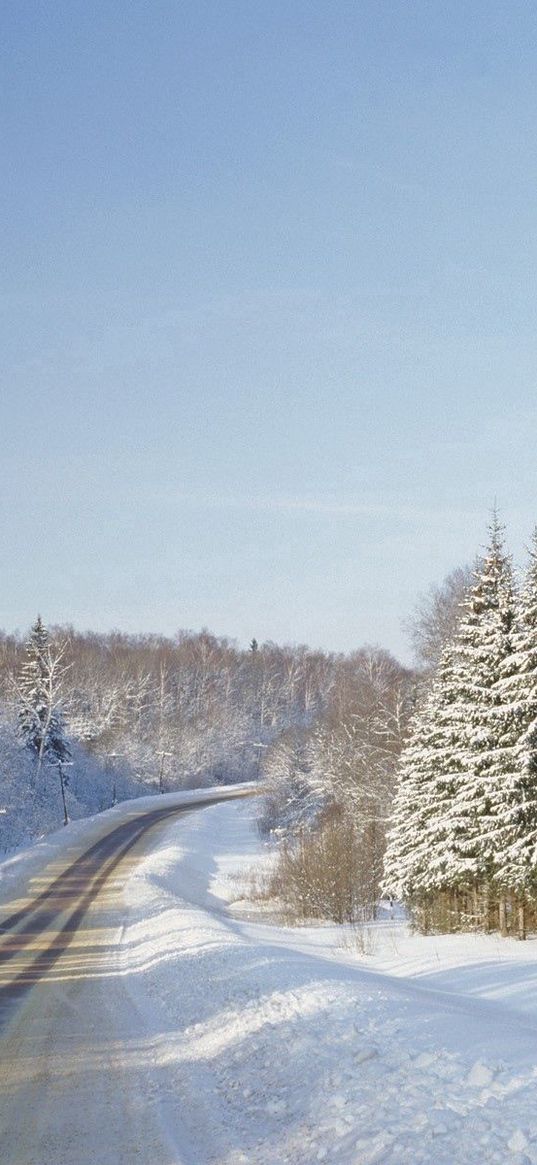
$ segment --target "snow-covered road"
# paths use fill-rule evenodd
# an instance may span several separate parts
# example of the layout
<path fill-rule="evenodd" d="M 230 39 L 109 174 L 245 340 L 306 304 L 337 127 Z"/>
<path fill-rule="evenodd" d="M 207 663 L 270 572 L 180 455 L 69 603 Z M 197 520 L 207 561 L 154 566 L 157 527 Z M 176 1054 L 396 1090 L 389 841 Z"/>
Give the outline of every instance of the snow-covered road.
<path fill-rule="evenodd" d="M 121 937 L 125 929 L 124 889 L 145 852 L 155 844 L 155 831 L 201 804 L 249 793 L 248 787 L 140 799 L 86 822 L 78 822 L 2 866 L 3 906 L 0 927 L 0 1160 L 7 1165 L 67 1165 L 125 1162 L 176 1162 L 162 1134 L 159 1107 L 150 1103 L 152 1082 L 131 1051 L 132 1039 L 144 1039 L 144 1021 L 127 989 Z"/>
<path fill-rule="evenodd" d="M 143 1165 L 309 1165 L 320 1160 L 349 1165 L 497 1165 L 537 1163 L 537 967 L 534 944 L 501 943 L 485 938 L 408 939 L 402 924 L 380 926 L 363 938 L 368 955 L 340 947 L 341 935 L 332 928 L 293 930 L 252 922 L 240 902 L 240 871 L 263 859 L 253 824 L 253 801 L 222 803 L 174 820 L 140 838 L 92 900 L 78 932 L 6 1019 L 2 1039 L 0 1159 L 8 1165 L 85 1165 L 139 1162 Z M 95 822 L 74 825 L 70 851 L 60 842 L 47 843 L 56 866 L 64 867 L 104 829 Z M 29 874 L 39 883 L 39 854 L 2 866 L 7 899 Z"/>

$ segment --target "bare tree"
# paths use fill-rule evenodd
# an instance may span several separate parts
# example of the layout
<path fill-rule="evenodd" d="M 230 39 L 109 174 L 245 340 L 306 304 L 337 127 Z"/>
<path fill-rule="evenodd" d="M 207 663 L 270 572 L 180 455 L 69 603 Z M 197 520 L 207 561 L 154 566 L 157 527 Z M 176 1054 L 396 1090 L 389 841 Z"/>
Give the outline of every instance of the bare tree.
<path fill-rule="evenodd" d="M 420 597 L 412 614 L 405 625 L 414 653 L 417 665 L 428 671 L 434 669 L 438 663 L 444 644 L 454 637 L 461 614 L 461 606 L 473 578 L 474 570 L 467 565 L 455 569 L 449 573 L 441 584 L 431 586 L 427 592 Z"/>

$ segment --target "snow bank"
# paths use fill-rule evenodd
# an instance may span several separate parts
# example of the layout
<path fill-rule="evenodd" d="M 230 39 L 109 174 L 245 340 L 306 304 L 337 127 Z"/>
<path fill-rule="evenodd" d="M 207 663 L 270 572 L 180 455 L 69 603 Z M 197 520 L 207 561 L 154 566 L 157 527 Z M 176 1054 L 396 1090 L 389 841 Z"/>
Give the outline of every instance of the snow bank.
<path fill-rule="evenodd" d="M 171 808 L 192 805 L 212 799 L 222 800 L 242 792 L 246 795 L 258 788 L 254 782 L 234 785 L 180 791 L 168 794 L 138 797 L 134 800 L 122 802 L 109 809 L 70 823 L 45 836 L 14 851 L 0 863 L 0 906 L 24 892 L 32 879 L 43 875 L 49 867 L 55 876 L 80 854 L 81 850 L 88 848 L 101 837 L 125 821 L 156 809 Z"/>
<path fill-rule="evenodd" d="M 220 1165 L 309 1165 L 320 1160 L 346 1165 L 507 1165 L 537 1164 L 537 1026 L 518 1014 L 507 991 L 498 993 L 499 970 L 490 945 L 468 937 L 443 942 L 409 938 L 402 925 L 378 927 L 384 947 L 363 966 L 354 952 L 336 948 L 342 932 L 320 927 L 295 931 L 242 921 L 230 907 L 237 893 L 236 873 L 265 858 L 256 835 L 252 802 L 216 806 L 165 827 L 155 848 L 136 869 L 125 888 L 126 921 L 119 964 L 128 991 L 152 1036 L 146 1043 L 147 1061 L 160 1080 L 162 1117 L 175 1161 Z M 530 1011 L 537 969 L 530 956 L 534 944 L 510 944 L 508 965 L 517 984 L 517 1004 L 524 998 Z M 471 990 L 466 990 L 460 975 L 462 965 L 472 970 Z"/>

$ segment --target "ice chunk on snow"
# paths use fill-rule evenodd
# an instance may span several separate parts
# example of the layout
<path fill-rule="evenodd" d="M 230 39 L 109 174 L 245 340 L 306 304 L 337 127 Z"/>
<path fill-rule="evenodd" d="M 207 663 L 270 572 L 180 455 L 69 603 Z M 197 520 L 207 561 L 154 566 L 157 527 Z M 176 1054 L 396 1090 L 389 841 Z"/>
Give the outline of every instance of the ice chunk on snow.
<path fill-rule="evenodd" d="M 494 1073 L 491 1068 L 479 1061 L 476 1061 L 470 1071 L 467 1078 L 467 1083 L 473 1087 L 486 1087 L 493 1081 Z"/>
<path fill-rule="evenodd" d="M 508 1141 L 508 1147 L 511 1152 L 524 1152 L 528 1145 L 527 1137 L 521 1129 L 516 1129 Z"/>
<path fill-rule="evenodd" d="M 378 1050 L 374 1047 L 367 1047 L 358 1050 L 354 1055 L 354 1060 L 356 1064 L 360 1064 L 372 1059 L 378 1055 Z"/>

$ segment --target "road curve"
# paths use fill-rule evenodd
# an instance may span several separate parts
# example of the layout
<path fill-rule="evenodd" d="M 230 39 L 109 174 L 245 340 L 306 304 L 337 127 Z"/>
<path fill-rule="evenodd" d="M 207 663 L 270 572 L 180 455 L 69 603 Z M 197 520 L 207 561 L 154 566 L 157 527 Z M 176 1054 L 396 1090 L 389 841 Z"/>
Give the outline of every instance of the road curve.
<path fill-rule="evenodd" d="M 234 797 L 249 796 L 253 790 L 240 788 L 233 792 L 225 789 L 192 802 L 154 807 L 139 813 L 131 802 L 129 815 L 80 852 L 59 872 L 45 870 L 36 891 L 4 910 L 0 920 L 0 1118 L 0 1160 L 8 1165 L 79 1165 L 95 1161 L 95 1124 L 99 1111 L 109 1128 L 110 1157 L 102 1165 L 136 1161 L 175 1162 L 161 1136 L 158 1119 L 148 1119 L 142 1080 L 132 1073 L 120 1081 L 121 1065 L 103 1062 L 101 1071 L 88 1072 L 88 1052 L 95 1047 L 98 1033 L 105 1030 L 109 1046 L 121 1048 L 122 1041 L 131 1041 L 139 1019 L 127 997 L 115 962 L 123 919 L 121 896 L 124 884 L 151 844 L 150 832 L 174 818 Z M 70 1144 L 68 1131 L 71 1126 L 65 1108 L 70 1099 L 81 1108 L 75 1123 L 79 1132 L 76 1145 Z"/>
<path fill-rule="evenodd" d="M 112 829 L 86 850 L 29 902 L 0 920 L 0 1030 L 5 1026 L 14 1008 L 28 991 L 45 976 L 64 954 L 78 931 L 91 904 L 142 836 L 167 819 L 209 806 L 219 800 L 218 796 L 198 800 L 192 805 L 158 809 L 139 814 Z"/>

